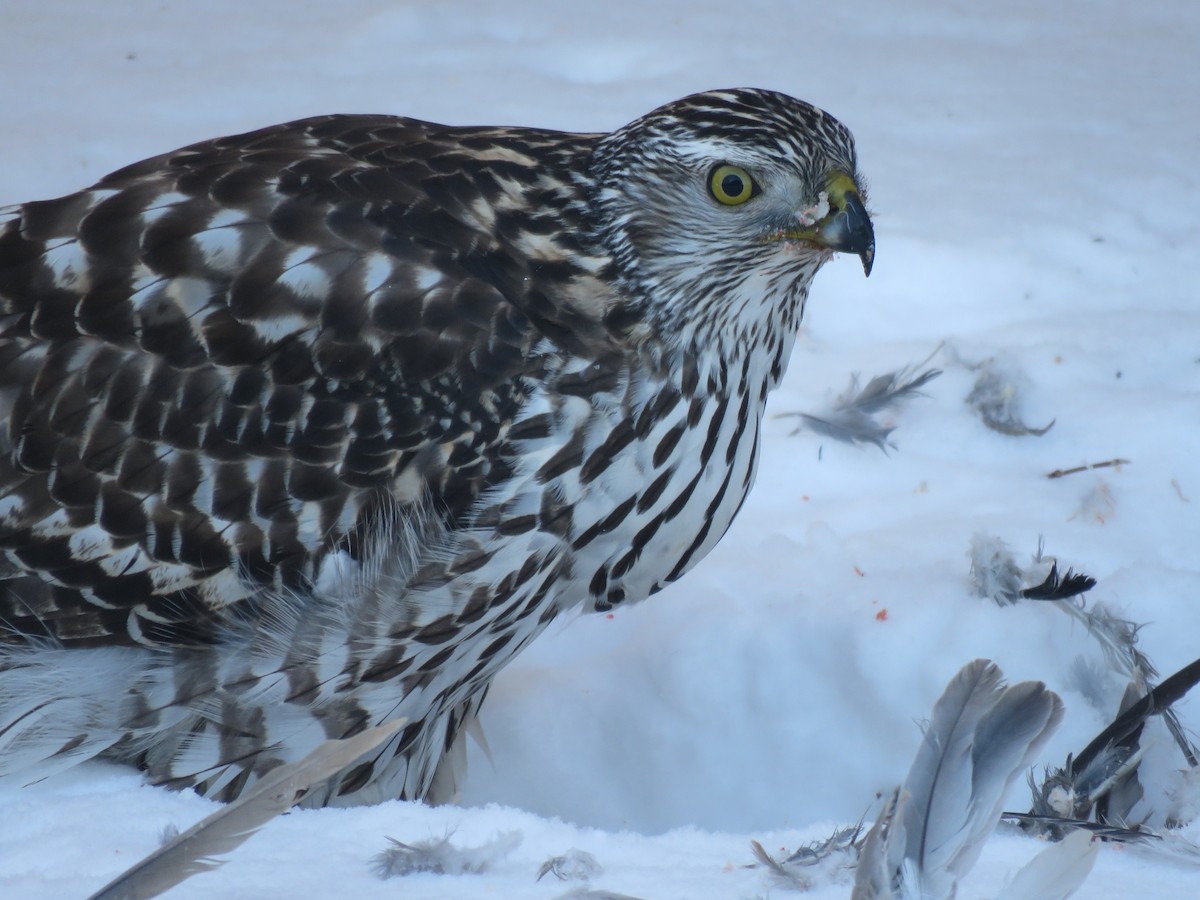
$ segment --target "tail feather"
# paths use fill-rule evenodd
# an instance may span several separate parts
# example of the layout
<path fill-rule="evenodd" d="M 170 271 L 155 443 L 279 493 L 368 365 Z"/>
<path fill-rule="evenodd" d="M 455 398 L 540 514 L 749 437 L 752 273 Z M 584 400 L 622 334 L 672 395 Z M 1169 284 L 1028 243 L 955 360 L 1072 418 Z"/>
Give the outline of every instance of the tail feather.
<path fill-rule="evenodd" d="M 146 666 L 145 652 L 126 648 L 99 648 L 80 651 L 48 647 L 0 647 L 0 776 L 24 774 L 42 778 L 104 753 L 123 743 L 132 748 L 148 736 L 170 727 L 187 714 L 184 710 L 172 709 L 167 701 L 170 691 L 169 682 L 159 683 L 160 670 Z M 113 690 L 114 685 L 136 686 L 136 690 Z"/>

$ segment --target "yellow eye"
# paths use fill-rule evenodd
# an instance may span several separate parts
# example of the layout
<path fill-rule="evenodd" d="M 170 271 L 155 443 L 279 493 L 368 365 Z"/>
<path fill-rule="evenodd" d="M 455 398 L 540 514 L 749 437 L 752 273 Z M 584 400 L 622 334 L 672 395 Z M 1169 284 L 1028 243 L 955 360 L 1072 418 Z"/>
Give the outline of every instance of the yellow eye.
<path fill-rule="evenodd" d="M 748 172 L 740 167 L 729 164 L 720 164 L 713 169 L 709 178 L 709 192 L 720 203 L 731 206 L 740 205 L 759 193 L 760 189 Z"/>

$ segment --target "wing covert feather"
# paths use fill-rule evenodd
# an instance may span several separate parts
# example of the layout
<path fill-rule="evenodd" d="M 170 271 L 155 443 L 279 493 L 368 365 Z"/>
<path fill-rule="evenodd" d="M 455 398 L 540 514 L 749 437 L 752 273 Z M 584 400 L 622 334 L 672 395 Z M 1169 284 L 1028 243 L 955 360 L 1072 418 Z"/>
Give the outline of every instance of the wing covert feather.
<path fill-rule="evenodd" d="M 506 427 L 546 365 L 545 337 L 578 332 L 577 323 L 556 323 L 539 301 L 551 287 L 526 247 L 505 246 L 506 226 L 543 175 L 522 141 L 557 145 L 564 166 L 591 138 L 546 132 L 456 129 L 385 117 L 331 115 L 201 144 L 124 168 L 77 195 L 19 206 L 0 222 L 0 492 L 0 617 L 14 639 L 47 634 L 64 642 L 185 644 L 211 642 L 223 619 L 252 611 L 256 593 L 309 587 L 323 555 L 338 547 L 356 553 L 355 534 L 384 495 L 405 504 L 423 495 L 454 525 L 486 487 L 509 473 L 503 450 Z M 559 284 L 586 282 L 587 272 L 556 272 Z M 544 260 L 576 250 L 546 246 Z"/>

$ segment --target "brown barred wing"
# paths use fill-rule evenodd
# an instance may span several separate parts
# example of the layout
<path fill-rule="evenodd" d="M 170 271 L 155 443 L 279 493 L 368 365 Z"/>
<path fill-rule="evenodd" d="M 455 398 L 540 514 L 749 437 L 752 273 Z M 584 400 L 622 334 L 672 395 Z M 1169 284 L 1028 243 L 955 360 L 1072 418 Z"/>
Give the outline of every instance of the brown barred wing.
<path fill-rule="evenodd" d="M 136 164 L 75 195 L 9 209 L 0 231 L 0 640 L 52 639 L 69 644 L 137 643 L 179 645 L 211 643 L 226 621 L 262 614 L 260 599 L 308 589 L 324 554 L 337 546 L 355 554 L 359 535 L 380 502 L 431 500 L 452 527 L 485 488 L 506 475 L 500 437 L 542 365 L 535 352 L 555 316 L 532 308 L 545 294 L 525 257 L 504 241 L 499 212 L 509 194 L 541 176 L 504 137 L 463 142 L 463 134 L 403 119 L 329 116 L 211 142 Z M 484 163 L 499 153 L 508 176 L 502 184 Z"/>

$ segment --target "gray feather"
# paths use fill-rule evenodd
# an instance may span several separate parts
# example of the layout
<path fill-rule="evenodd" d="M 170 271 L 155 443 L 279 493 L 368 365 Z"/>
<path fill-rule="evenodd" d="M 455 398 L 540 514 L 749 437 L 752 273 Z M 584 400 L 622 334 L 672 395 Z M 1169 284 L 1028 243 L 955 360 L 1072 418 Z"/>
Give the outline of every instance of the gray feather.
<path fill-rule="evenodd" d="M 864 865 L 856 882 L 854 899 L 914 896 L 936 900 L 953 897 L 957 881 L 973 867 L 986 839 L 998 820 L 1003 800 L 1016 774 L 1026 767 L 1062 719 L 1062 701 L 1040 683 L 1026 682 L 1004 688 L 1000 670 L 990 661 L 976 660 L 959 671 L 936 704 L 922 743 L 897 800 L 886 810 L 869 834 L 863 852 Z"/>
<path fill-rule="evenodd" d="M 975 365 L 967 367 L 978 371 L 976 382 L 964 401 L 978 413 L 984 425 L 993 431 L 1012 436 L 1042 436 L 1056 423 L 1053 419 L 1043 427 L 1031 427 L 1023 421 L 1020 409 L 1023 392 L 1029 381 L 1018 369 L 1003 365 L 994 359 L 989 359 Z"/>
<path fill-rule="evenodd" d="M 751 840 L 752 851 L 755 857 L 772 875 L 779 883 L 788 888 L 799 891 L 808 891 L 813 885 L 812 881 L 801 872 L 788 869 L 770 855 L 758 840 Z"/>
<path fill-rule="evenodd" d="M 325 741 L 299 762 L 278 767 L 260 780 L 237 800 L 183 832 L 91 896 L 90 900 L 148 900 L 161 894 L 195 874 L 216 868 L 224 861 L 217 858 L 233 851 L 270 820 L 290 809 L 310 786 L 321 782 L 391 739 L 404 724 L 402 719 L 368 729 L 350 738 Z"/>
<path fill-rule="evenodd" d="M 901 848 L 904 842 L 902 834 L 893 839 L 892 833 L 895 828 L 903 829 L 896 820 L 895 815 L 900 796 L 900 789 L 896 788 L 887 799 L 879 816 L 866 837 L 861 848 L 851 900 L 886 900 L 893 897 L 892 886 L 893 877 L 896 867 L 888 858 L 888 850 L 893 847 Z"/>
<path fill-rule="evenodd" d="M 588 881 L 597 877 L 603 873 L 603 868 L 591 853 L 575 848 L 571 848 L 561 855 L 550 858 L 540 866 L 535 880 L 539 881 L 548 874 L 552 874 L 560 880 Z"/>
<path fill-rule="evenodd" d="M 476 847 L 460 847 L 451 843 L 449 836 L 415 842 L 411 844 L 389 837 L 390 846 L 372 859 L 372 870 L 382 879 L 425 873 L 456 875 L 484 873 L 510 854 L 523 840 L 520 832 L 510 831 L 497 834 L 490 840 Z"/>
<path fill-rule="evenodd" d="M 853 376 L 847 390 L 837 398 L 832 408 L 818 415 L 800 412 L 783 414 L 800 418 L 803 427 L 827 437 L 850 444 L 871 443 L 886 451 L 890 444 L 889 437 L 894 428 L 877 420 L 876 416 L 895 408 L 910 397 L 919 395 L 922 387 L 941 374 L 940 370 L 930 369 L 914 375 L 911 366 L 900 370 L 872 378 L 865 387 L 860 388 L 857 375 Z"/>

